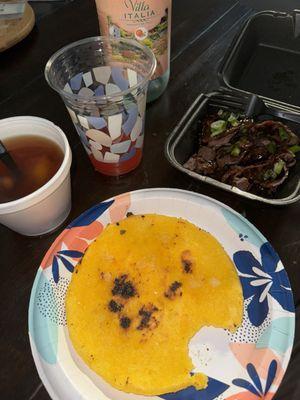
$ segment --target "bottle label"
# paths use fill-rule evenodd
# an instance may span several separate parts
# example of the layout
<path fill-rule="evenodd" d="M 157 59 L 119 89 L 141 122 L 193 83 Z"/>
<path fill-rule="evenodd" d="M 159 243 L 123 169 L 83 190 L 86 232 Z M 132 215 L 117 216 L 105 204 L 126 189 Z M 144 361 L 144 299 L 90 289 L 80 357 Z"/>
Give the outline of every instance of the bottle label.
<path fill-rule="evenodd" d="M 155 79 L 163 75 L 169 68 L 170 34 L 171 0 L 146 0 L 142 1 L 132 0 L 96 0 L 101 32 L 101 34 L 110 36 L 116 38 L 125 38 L 134 39 L 147 46 L 154 52 L 157 60 L 157 67 L 154 75 L 151 79 Z"/>

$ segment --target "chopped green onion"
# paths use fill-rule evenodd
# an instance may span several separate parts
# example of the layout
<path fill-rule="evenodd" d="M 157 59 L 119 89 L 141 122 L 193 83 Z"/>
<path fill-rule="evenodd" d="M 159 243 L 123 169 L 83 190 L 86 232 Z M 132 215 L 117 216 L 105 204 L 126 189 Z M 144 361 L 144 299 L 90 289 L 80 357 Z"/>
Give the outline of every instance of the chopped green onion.
<path fill-rule="evenodd" d="M 232 150 L 231 153 L 231 155 L 236 157 L 240 155 L 241 151 L 241 149 L 237 146 L 235 145 Z"/>
<path fill-rule="evenodd" d="M 211 124 L 211 136 L 213 137 L 218 135 L 225 131 L 226 129 L 227 124 L 226 121 L 222 120 L 218 120 L 212 123 Z"/>
<path fill-rule="evenodd" d="M 238 125 L 239 125 L 239 121 L 238 121 L 236 116 L 232 113 L 231 113 L 228 119 L 228 122 L 234 127 Z"/>
<path fill-rule="evenodd" d="M 289 151 L 290 151 L 295 154 L 300 151 L 300 147 L 299 145 L 296 145 L 289 147 Z"/>
<path fill-rule="evenodd" d="M 288 139 L 289 135 L 288 137 L 288 134 L 284 128 L 280 127 L 279 130 L 279 134 L 281 141 L 283 141 L 287 139 Z"/>
<path fill-rule="evenodd" d="M 279 159 L 279 161 L 274 164 L 273 170 L 274 172 L 277 176 L 280 175 L 285 165 L 285 162 L 283 160 Z"/>
<path fill-rule="evenodd" d="M 275 142 L 273 141 L 271 142 L 266 146 L 268 151 L 272 154 L 275 154 L 277 148 Z"/>
<path fill-rule="evenodd" d="M 219 109 L 218 113 L 217 111 L 217 115 L 221 118 L 219 119 L 225 120 L 227 121 L 230 115 L 230 112 L 222 109 Z"/>
<path fill-rule="evenodd" d="M 263 177 L 264 181 L 271 180 L 272 180 L 276 179 L 277 175 L 275 173 L 272 169 L 268 169 L 264 174 Z"/>
<path fill-rule="evenodd" d="M 281 173 L 285 165 L 285 163 L 283 160 L 279 159 L 279 161 L 274 164 L 273 169 L 269 169 L 264 173 L 263 178 L 265 181 L 268 180 L 275 180 Z"/>

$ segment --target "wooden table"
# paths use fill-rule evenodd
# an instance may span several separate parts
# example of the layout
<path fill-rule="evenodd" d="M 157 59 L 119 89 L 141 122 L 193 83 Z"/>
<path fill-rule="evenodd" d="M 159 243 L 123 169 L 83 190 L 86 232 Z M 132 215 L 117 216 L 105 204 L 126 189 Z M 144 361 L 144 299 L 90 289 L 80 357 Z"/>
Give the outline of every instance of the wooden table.
<path fill-rule="evenodd" d="M 173 17 L 171 78 L 167 91 L 159 100 L 149 106 L 147 111 L 145 152 L 142 164 L 137 170 L 128 175 L 118 178 L 109 178 L 94 172 L 86 155 L 64 106 L 58 95 L 47 86 L 43 74 L 44 65 L 51 54 L 64 45 L 79 39 L 97 34 L 98 28 L 95 8 L 92 0 L 76 0 L 65 4 L 60 2 L 45 11 L 39 6 L 40 17 L 31 35 L 17 46 L 0 55 L 0 118 L 18 115 L 34 115 L 50 119 L 64 130 L 68 137 L 74 156 L 72 171 L 73 195 L 73 207 L 67 223 L 96 203 L 109 197 L 130 190 L 151 187 L 173 187 L 186 189 L 205 194 L 222 201 L 247 217 L 271 242 L 278 251 L 287 270 L 292 284 L 298 317 L 300 313 L 300 262 L 299 258 L 300 244 L 300 203 L 283 208 L 276 208 L 251 202 L 207 185 L 199 183 L 172 168 L 164 158 L 164 144 L 167 137 L 186 109 L 200 92 L 206 92 L 218 86 L 216 75 L 217 67 L 238 28 L 254 10 L 271 9 L 291 10 L 298 7 L 298 0 L 245 0 L 241 1 L 229 0 L 173 0 Z M 58 233 L 38 238 L 26 238 L 0 226 L 1 300 L 1 334 L 0 347 L 1 361 L 0 384 L 0 398 L 4 400 L 33 399 L 50 399 L 36 372 L 28 341 L 27 315 L 30 292 L 37 268 L 44 254 Z M 300 323 L 298 319 L 296 326 L 296 337 L 293 355 L 283 382 L 275 398 L 285 400 L 295 400 L 300 398 Z"/>

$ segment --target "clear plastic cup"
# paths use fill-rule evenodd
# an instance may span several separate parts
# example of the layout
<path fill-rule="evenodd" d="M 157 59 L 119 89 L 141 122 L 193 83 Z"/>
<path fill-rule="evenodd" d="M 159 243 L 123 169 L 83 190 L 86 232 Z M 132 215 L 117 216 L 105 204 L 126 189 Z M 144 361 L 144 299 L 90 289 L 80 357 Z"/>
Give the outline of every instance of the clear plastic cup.
<path fill-rule="evenodd" d="M 145 112 L 148 84 L 156 66 L 155 57 L 151 50 L 135 41 L 127 39 L 111 39 L 104 37 L 92 37 L 71 44 L 56 52 L 49 60 L 45 69 L 45 76 L 49 85 L 60 94 L 66 106 L 84 147 L 95 169 L 103 174 L 115 176 L 127 173 L 136 168 L 141 161 L 143 149 Z"/>

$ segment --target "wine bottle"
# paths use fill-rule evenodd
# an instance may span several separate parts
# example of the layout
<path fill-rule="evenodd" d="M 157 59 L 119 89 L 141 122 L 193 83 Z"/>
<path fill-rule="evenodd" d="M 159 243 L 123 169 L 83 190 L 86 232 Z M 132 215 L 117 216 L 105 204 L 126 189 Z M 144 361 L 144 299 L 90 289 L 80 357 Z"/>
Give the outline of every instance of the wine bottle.
<path fill-rule="evenodd" d="M 171 12 L 172 0 L 146 0 L 142 1 L 136 0 L 96 0 L 97 9 L 99 20 L 101 35 L 108 35 L 115 38 L 129 38 L 134 39 L 147 46 L 154 52 L 157 62 L 157 66 L 155 72 L 149 85 L 147 101 L 150 102 L 156 99 L 163 93 L 167 86 L 170 74 L 170 42 L 171 20 Z"/>

